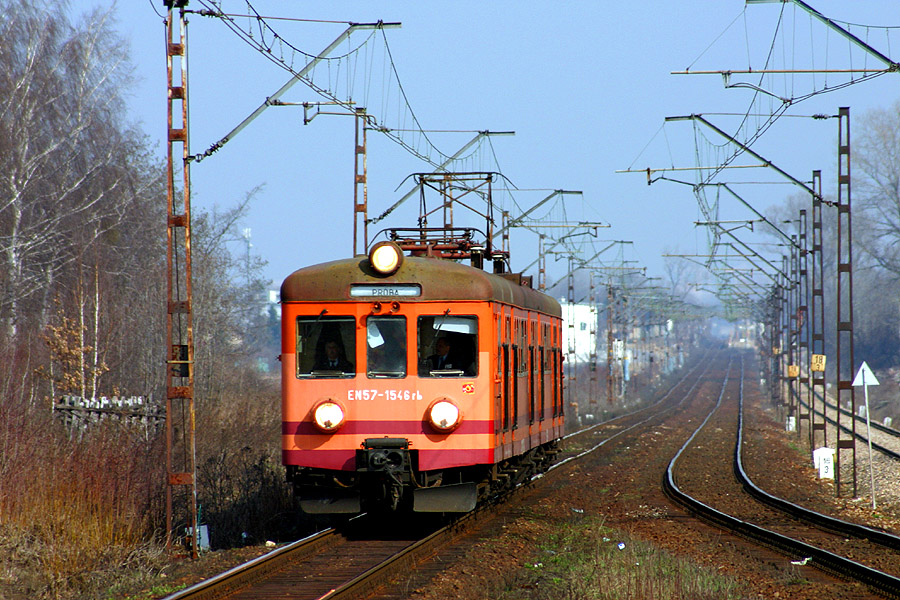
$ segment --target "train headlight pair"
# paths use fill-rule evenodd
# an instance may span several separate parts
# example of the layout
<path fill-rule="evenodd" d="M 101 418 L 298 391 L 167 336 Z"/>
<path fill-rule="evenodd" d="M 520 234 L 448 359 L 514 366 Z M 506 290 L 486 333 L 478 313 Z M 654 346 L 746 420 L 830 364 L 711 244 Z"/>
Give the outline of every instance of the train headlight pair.
<path fill-rule="evenodd" d="M 331 433 L 337 430 L 344 424 L 345 418 L 345 412 L 342 406 L 336 402 L 328 400 L 318 404 L 313 411 L 313 421 L 317 428 L 326 433 Z"/>
<path fill-rule="evenodd" d="M 458 407 L 449 399 L 443 398 L 437 400 L 431 404 L 426 413 L 426 417 L 430 425 L 440 433 L 449 433 L 458 427 L 462 421 L 462 414 Z M 345 422 L 345 410 L 337 401 L 326 400 L 319 403 L 313 410 L 312 419 L 315 426 L 324 433 L 332 433 L 338 430 Z"/>
<path fill-rule="evenodd" d="M 427 418 L 430 424 L 438 431 L 444 433 L 451 431 L 458 427 L 462 420 L 462 416 L 458 407 L 451 401 L 447 399 L 439 399 L 430 406 L 427 412 Z"/>

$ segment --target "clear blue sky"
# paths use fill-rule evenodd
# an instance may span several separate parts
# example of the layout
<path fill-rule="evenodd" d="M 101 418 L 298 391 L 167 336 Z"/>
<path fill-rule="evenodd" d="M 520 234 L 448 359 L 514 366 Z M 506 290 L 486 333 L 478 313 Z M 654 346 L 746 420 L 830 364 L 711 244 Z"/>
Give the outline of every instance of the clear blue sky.
<path fill-rule="evenodd" d="M 690 122 L 665 122 L 665 117 L 700 113 L 729 133 L 737 131 L 737 118 L 718 113 L 747 113 L 754 93 L 748 89 L 726 89 L 719 75 L 672 75 L 671 71 L 744 69 L 781 68 L 880 66 L 792 5 L 773 3 L 746 6 L 741 1 L 516 3 L 512 2 L 338 2 L 316 3 L 253 0 L 252 5 L 265 16 L 361 22 L 402 22 L 402 28 L 385 31 L 401 84 L 421 126 L 428 130 L 515 131 L 515 137 L 497 137 L 466 169 L 499 169 L 522 192 L 496 199 L 514 214 L 538 202 L 553 189 L 581 190 L 584 196 L 568 198 L 564 214 L 569 220 L 601 221 L 612 226 L 599 231 L 599 239 L 634 241 L 622 257 L 648 267 L 647 275 L 661 275 L 663 252 L 706 253 L 708 237 L 693 222 L 703 219 L 690 186 L 661 180 L 648 187 L 644 174 L 616 174 L 616 170 L 693 166 L 721 159 L 706 142 L 695 146 L 695 129 Z M 348 256 L 352 250 L 353 119 L 323 115 L 304 127 L 301 107 L 272 107 L 218 152 L 192 167 L 193 205 L 229 207 L 260 184 L 245 226 L 252 230 L 253 251 L 269 262 L 266 274 L 277 287 L 286 275 L 304 265 Z M 286 82 L 290 76 L 248 46 L 217 19 L 193 15 L 189 27 L 191 153 L 199 153 L 228 132 Z M 116 8 L 119 29 L 130 42 L 141 81 L 129 107 L 164 153 L 166 103 L 164 37 L 162 0 L 127 0 Z M 821 168 L 827 193 L 834 189 L 837 122 L 782 117 L 752 147 L 770 161 L 803 180 Z M 380 85 L 390 73 L 382 42 L 316 74 L 344 90 L 352 78 L 354 98 L 390 128 L 404 125 L 395 90 Z M 378 215 L 411 188 L 404 180 L 409 174 L 432 169 L 380 133 L 368 133 L 369 216 Z M 900 97 L 900 74 L 890 74 L 799 102 L 787 114 L 836 114 L 838 106 L 850 106 L 854 118 L 875 107 L 888 107 Z M 900 9 L 894 1 L 807 1 L 826 16 L 863 24 L 900 25 Z M 801 191 L 761 168 L 722 172 L 718 181 L 769 181 L 740 189 L 762 211 Z M 311 54 L 319 53 L 346 28 L 344 24 L 268 21 L 287 42 Z M 537 258 L 537 235 L 518 229 L 512 238 L 513 268 L 519 270 Z M 856 28 L 855 32 L 895 60 L 900 60 L 900 41 L 893 32 Z M 443 153 L 453 154 L 473 133 L 434 133 L 428 136 Z M 419 203 L 415 199 L 374 228 L 414 225 Z M 753 216 L 735 201 L 722 200 L 719 219 L 744 219 Z M 300 82 L 280 99 L 290 103 L 322 99 Z M 804 94 L 812 81 L 797 76 L 779 81 L 793 98 Z M 246 1 L 222 0 L 224 12 L 247 14 Z M 564 263 L 549 259 L 550 282 L 564 275 Z M 356 34 L 333 55 L 343 55 L 366 37 Z M 667 173 L 688 183 L 696 180 L 694 171 Z M 789 34 L 773 41 L 780 14 Z M 752 111 L 779 107 L 775 99 L 753 107 Z M 716 145 L 725 140 L 708 130 L 702 134 Z M 829 75 L 828 87 L 839 84 L 839 76 Z M 199 11 L 205 5 L 192 0 L 188 7 Z M 743 156 L 735 164 L 759 162 Z"/>

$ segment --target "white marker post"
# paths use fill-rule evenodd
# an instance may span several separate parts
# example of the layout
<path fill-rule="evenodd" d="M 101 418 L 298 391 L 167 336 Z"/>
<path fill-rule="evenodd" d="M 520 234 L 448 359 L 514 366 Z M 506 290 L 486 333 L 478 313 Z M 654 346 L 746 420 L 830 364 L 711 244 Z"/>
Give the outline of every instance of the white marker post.
<path fill-rule="evenodd" d="M 864 360 L 851 385 L 855 387 L 864 386 L 865 407 L 867 430 L 869 463 L 870 465 L 870 475 L 872 502 L 872 509 L 876 510 L 876 503 L 873 466 L 872 457 L 872 448 L 870 424 L 870 416 L 868 392 L 868 387 L 880 385 L 878 381 Z"/>

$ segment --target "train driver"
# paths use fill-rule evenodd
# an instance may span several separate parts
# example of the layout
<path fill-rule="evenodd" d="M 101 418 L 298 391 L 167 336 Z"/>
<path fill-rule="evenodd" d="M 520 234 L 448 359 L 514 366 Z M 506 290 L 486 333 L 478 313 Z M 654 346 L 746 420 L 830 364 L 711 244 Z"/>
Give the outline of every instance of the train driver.
<path fill-rule="evenodd" d="M 437 339 L 435 343 L 435 349 L 436 353 L 428 358 L 431 368 L 435 370 L 451 369 L 453 367 L 449 357 L 450 343 L 447 337 L 442 336 Z"/>
<path fill-rule="evenodd" d="M 353 364 L 344 357 L 339 344 L 336 340 L 329 340 L 325 343 L 324 350 L 324 356 L 314 365 L 314 370 L 353 372 Z"/>
<path fill-rule="evenodd" d="M 436 339 L 435 344 L 435 354 L 428 357 L 428 363 L 432 371 L 453 371 L 460 372 L 467 376 L 473 376 L 475 372 L 474 357 L 463 348 L 459 348 L 458 351 L 454 352 L 453 345 L 449 337 L 444 334 Z"/>

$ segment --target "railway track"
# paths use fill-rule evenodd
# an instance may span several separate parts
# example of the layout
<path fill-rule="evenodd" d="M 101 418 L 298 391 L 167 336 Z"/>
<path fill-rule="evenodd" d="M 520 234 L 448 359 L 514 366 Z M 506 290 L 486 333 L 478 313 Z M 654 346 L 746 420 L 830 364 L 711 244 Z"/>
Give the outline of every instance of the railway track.
<path fill-rule="evenodd" d="M 814 567 L 844 578 L 860 582 L 879 595 L 900 598 L 900 538 L 883 531 L 844 521 L 810 510 L 767 493 L 756 486 L 747 474 L 742 461 L 743 415 L 743 365 L 724 381 L 716 404 L 670 462 L 664 483 L 667 494 L 694 515 L 729 531 L 787 555 L 794 564 Z M 710 476 L 728 462 L 732 462 L 734 478 Z M 734 441 L 729 449 L 726 441 L 729 437 Z"/>
<path fill-rule="evenodd" d="M 263 600 L 268 598 L 325 599 L 331 600 L 365 598 L 397 576 L 411 569 L 486 517 L 487 510 L 472 512 L 449 526 L 441 527 L 426 524 L 414 527 L 378 520 L 372 515 L 361 515 L 340 527 L 328 529 L 293 543 L 170 596 L 165 600 L 209 600 L 213 599 L 246 600 Z"/>
<path fill-rule="evenodd" d="M 254 599 L 276 598 L 317 599 L 365 598 L 390 582 L 406 575 L 419 564 L 492 519 L 497 506 L 508 506 L 544 483 L 538 482 L 534 485 L 521 486 L 500 502 L 482 507 L 443 527 L 434 527 L 429 531 L 399 539 L 387 535 L 383 525 L 372 528 L 370 515 L 361 515 L 340 529 L 329 529 L 293 543 L 170 596 L 165 600 Z M 699 384 L 709 366 L 702 359 L 656 402 L 606 422 L 585 428 L 566 437 L 565 442 L 573 448 L 547 473 L 535 479 L 550 481 L 559 473 L 610 442 L 650 422 L 657 421 L 681 405 L 679 400 Z"/>
<path fill-rule="evenodd" d="M 283 565 L 269 564 L 270 555 L 173 596 L 169 600 L 205 598 L 364 598 L 376 593 L 378 598 L 408 598 L 411 590 L 427 589 L 438 572 L 443 580 L 457 562 L 465 563 L 479 536 L 500 535 L 498 522 L 511 523 L 530 506 L 543 501 L 544 505 L 569 507 L 590 506 L 585 488 L 610 489 L 611 503 L 624 503 L 625 527 L 632 531 L 656 543 L 701 549 L 704 536 L 715 539 L 715 561 L 724 568 L 730 559 L 722 554 L 723 534 L 704 533 L 696 520 L 680 518 L 659 486 L 672 458 L 690 436 L 691 440 L 679 454 L 676 479 L 679 489 L 721 512 L 751 524 L 753 515 L 762 515 L 762 522 L 753 525 L 773 528 L 800 522 L 780 510 L 764 507 L 749 496 L 731 474 L 739 411 L 736 399 L 741 395 L 737 377 L 730 378 L 723 406 L 713 409 L 716 397 L 722 392 L 725 367 L 723 356 L 707 355 L 653 404 L 570 435 L 565 442 L 573 449 L 539 481 L 519 489 L 515 497 L 477 511 L 443 529 L 401 539 L 332 531 L 318 534 L 319 550 L 301 550 L 311 539 L 272 553 Z M 835 573 L 839 571 L 811 552 L 778 550 L 789 555 L 785 571 L 801 573 L 819 592 L 802 598 L 860 598 L 872 595 L 826 575 L 813 575 L 813 566 Z M 736 551 L 741 560 L 759 555 L 764 572 L 780 561 L 770 549 L 778 545 L 748 540 L 745 532 L 727 543 L 745 547 Z M 872 554 L 894 555 L 896 551 L 865 539 L 852 544 L 853 559 L 861 564 Z M 878 594 L 892 596 L 891 584 L 872 583 L 878 575 L 843 575 L 879 589 Z M 744 512 L 717 503 L 721 492 L 726 496 L 744 496 Z M 845 531 L 834 537 L 838 549 L 824 550 L 838 556 L 846 547 L 849 534 Z M 614 525 L 616 508 L 609 504 L 598 512 Z M 710 455 L 708 461 L 693 464 L 698 444 Z M 785 598 L 794 597 L 776 583 L 766 589 Z M 802 525 L 811 537 L 826 535 L 818 526 Z M 874 571 L 900 572 L 875 560 Z M 706 427 L 697 429 L 698 414 L 710 415 Z M 714 472 L 730 481 L 726 486 L 718 476 L 703 482 L 703 474 Z M 425 594 L 425 598 L 446 597 L 446 593 Z M 665 533 L 670 526 L 679 528 L 678 533 Z M 748 565 L 730 566 L 746 572 Z M 789 561 L 806 562 L 794 567 Z"/>
<path fill-rule="evenodd" d="M 874 420 L 870 422 L 871 427 L 872 449 L 893 460 L 900 461 L 900 431 Z M 844 433 L 853 434 L 853 429 L 844 424 L 852 418 L 856 423 L 855 437 L 859 442 L 868 443 L 869 438 L 862 433 L 866 427 L 866 419 L 841 407 L 841 429 Z M 838 422 L 836 418 L 837 406 L 829 401 L 824 402 L 825 412 L 818 408 L 823 405 L 821 395 L 816 392 L 815 413 L 816 417 L 822 417 L 832 427 L 838 427 Z M 808 411 L 809 405 L 802 397 L 798 397 L 797 392 L 792 389 L 795 399 Z M 832 432 L 831 437 L 835 437 Z"/>

